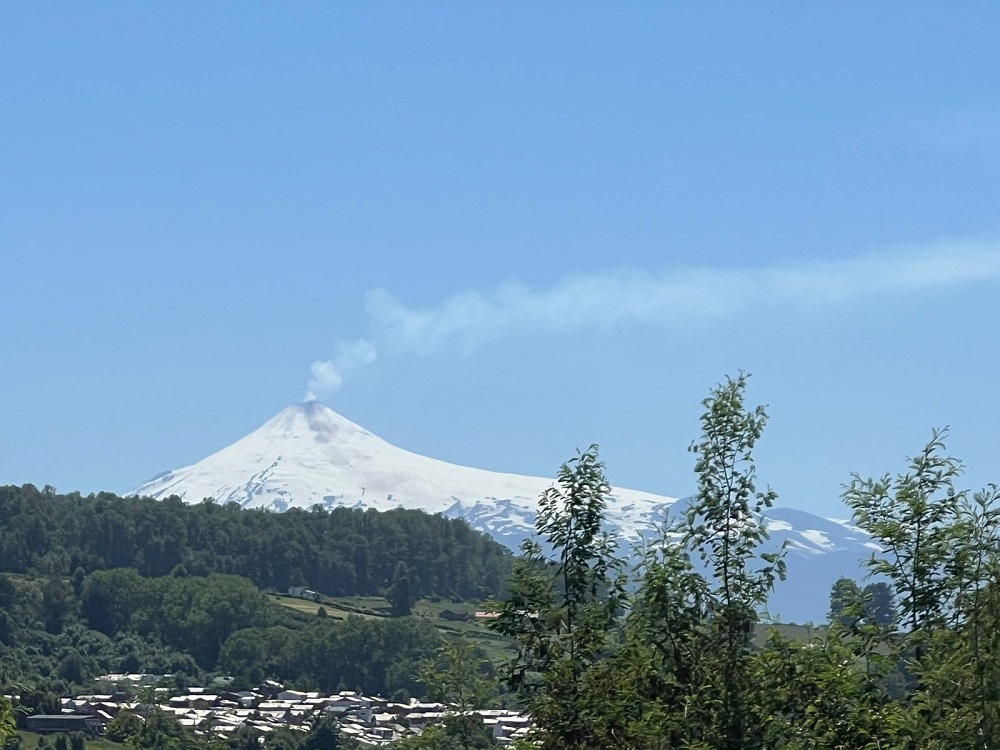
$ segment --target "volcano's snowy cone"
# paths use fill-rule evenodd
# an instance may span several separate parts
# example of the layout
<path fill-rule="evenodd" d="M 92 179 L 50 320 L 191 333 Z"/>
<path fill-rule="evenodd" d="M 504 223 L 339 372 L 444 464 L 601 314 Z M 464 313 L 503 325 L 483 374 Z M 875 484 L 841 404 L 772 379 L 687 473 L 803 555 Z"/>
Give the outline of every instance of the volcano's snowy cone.
<path fill-rule="evenodd" d="M 220 504 L 235 502 L 246 508 L 263 508 L 280 512 L 292 508 L 308 509 L 315 505 L 387 510 L 400 507 L 460 518 L 514 550 L 532 533 L 538 498 L 553 483 L 553 479 L 491 472 L 452 464 L 412 453 L 390 444 L 317 401 L 287 407 L 251 434 L 193 465 L 164 473 L 138 487 L 133 493 L 160 499 L 173 495 L 193 503 L 210 497 Z M 774 547 L 788 540 L 790 581 L 778 586 L 769 608 L 784 621 L 821 621 L 825 615 L 829 588 L 841 574 L 860 578 L 859 562 L 871 555 L 871 543 L 862 533 L 846 524 L 790 509 L 774 508 L 767 514 Z M 607 500 L 606 525 L 624 541 L 638 541 L 643 534 L 654 533 L 678 499 L 634 490 L 614 488 Z"/>

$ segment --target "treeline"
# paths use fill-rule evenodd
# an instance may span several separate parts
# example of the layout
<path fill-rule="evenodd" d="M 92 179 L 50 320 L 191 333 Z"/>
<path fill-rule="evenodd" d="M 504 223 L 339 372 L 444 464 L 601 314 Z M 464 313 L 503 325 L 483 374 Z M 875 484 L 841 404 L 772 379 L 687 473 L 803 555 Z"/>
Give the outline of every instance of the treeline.
<path fill-rule="evenodd" d="M 265 678 L 271 678 L 306 689 L 319 690 L 327 693 L 343 690 L 354 690 L 365 694 L 401 698 L 424 696 L 426 688 L 417 678 L 419 664 L 432 655 L 441 642 L 441 636 L 425 618 L 366 619 L 351 616 L 344 622 L 331 624 L 318 617 L 307 627 L 299 629 L 277 627 L 245 629 L 234 633 L 223 645 L 218 667 L 242 684 L 255 685 Z"/>
<path fill-rule="evenodd" d="M 785 577 L 785 554 L 761 552 L 768 533 L 760 515 L 776 498 L 772 490 L 759 488 L 752 451 L 766 424 L 765 409 L 744 406 L 745 375 L 718 386 L 704 403 L 701 438 L 692 445 L 699 491 L 690 509 L 666 530 L 660 543 L 650 545 L 636 576 L 630 577 L 613 539 L 600 532 L 608 483 L 595 447 L 563 466 L 558 483 L 542 499 L 535 529 L 544 547 L 529 542 L 515 564 L 510 593 L 492 627 L 518 642 L 518 653 L 506 670 L 505 681 L 535 718 L 530 746 L 546 750 L 662 749 L 719 750 L 996 750 L 1000 743 L 1000 491 L 995 485 L 973 494 L 956 487 L 962 464 L 945 454 L 940 432 L 897 476 L 852 477 L 843 494 L 856 525 L 871 536 L 879 551 L 868 563 L 875 582 L 866 590 L 852 581 L 840 580 L 831 594 L 831 624 L 812 639 L 790 640 L 773 628 L 764 645 L 756 645 L 755 632 L 768 627 L 759 620 L 776 580 Z"/>
<path fill-rule="evenodd" d="M 52 576 L 71 576 L 78 568 L 85 574 L 104 569 L 133 568 L 145 577 L 162 577 L 181 565 L 189 575 L 230 574 L 248 578 L 259 587 L 285 591 L 291 586 L 305 586 L 329 596 L 380 595 L 391 585 L 399 562 L 406 566 L 411 595 L 416 598 L 434 595 L 464 599 L 480 598 L 501 593 L 512 559 L 508 550 L 462 521 L 403 509 L 381 512 L 341 508 L 305 511 L 295 509 L 279 514 L 208 502 L 188 506 L 174 496 L 161 501 L 103 493 L 85 497 L 26 486 L 0 486 L 0 572 L 25 573 L 33 571 Z"/>
<path fill-rule="evenodd" d="M 173 675 L 178 690 L 189 684 L 203 684 L 217 674 L 233 678 L 233 687 L 253 687 L 268 677 L 299 688 L 331 692 L 346 689 L 407 698 L 424 694 L 415 677 L 418 661 L 429 656 L 440 643 L 440 635 L 425 618 L 363 618 L 353 615 L 342 621 L 297 612 L 276 604 L 247 579 L 229 575 L 188 576 L 180 572 L 156 579 L 142 578 L 134 569 L 112 569 L 68 580 L 0 574 L 0 688 L 17 692 L 33 688 L 22 704 L 30 711 L 59 713 L 57 697 L 87 686 L 100 674 L 142 672 Z"/>

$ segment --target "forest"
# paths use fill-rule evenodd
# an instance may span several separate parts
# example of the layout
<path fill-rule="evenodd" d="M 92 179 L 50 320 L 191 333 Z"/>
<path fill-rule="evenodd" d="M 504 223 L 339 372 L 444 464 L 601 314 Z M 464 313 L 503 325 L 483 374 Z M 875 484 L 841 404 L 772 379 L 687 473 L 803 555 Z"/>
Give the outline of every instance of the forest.
<path fill-rule="evenodd" d="M 1000 492 L 994 485 L 975 492 L 960 488 L 963 464 L 947 454 L 945 431 L 937 431 L 897 474 L 846 477 L 842 500 L 876 547 L 866 581 L 840 580 L 832 588 L 827 626 L 791 636 L 761 619 L 774 584 L 786 575 L 785 551 L 765 552 L 765 514 L 778 495 L 758 480 L 754 449 L 768 423 L 766 409 L 746 405 L 746 374 L 717 385 L 704 401 L 700 437 L 691 445 L 699 491 L 690 506 L 646 546 L 639 562 L 601 529 L 609 482 L 596 445 L 568 460 L 539 502 L 535 537 L 511 558 L 462 525 L 440 519 L 418 520 L 442 538 L 417 540 L 397 529 L 393 514 L 301 512 L 269 527 L 271 516 L 232 508 L 99 497 L 87 499 L 9 487 L 1 497 L 17 522 L 4 528 L 0 590 L 1 683 L 41 684 L 25 695 L 27 710 L 43 710 L 57 692 L 104 669 L 160 669 L 183 675 L 228 674 L 237 686 L 271 678 L 326 691 L 346 688 L 402 698 L 425 694 L 454 704 L 444 725 L 395 743 L 399 750 L 448 750 L 495 745 L 467 710 L 501 703 L 526 709 L 535 725 L 519 746 L 558 750 L 610 748 L 716 750 L 992 750 L 1000 747 Z M 492 595 L 490 628 L 510 642 L 509 659 L 492 664 L 470 643 L 444 643 L 427 623 L 402 611 L 376 622 L 353 618 L 338 622 L 277 608 L 259 586 L 326 579 L 307 560 L 320 538 L 331 540 L 323 559 L 353 566 L 354 579 L 384 592 L 414 591 Z M 172 727 L 157 734 L 146 726 L 128 740 L 134 748 L 227 746 L 295 750 L 316 736 L 208 739 Z M 388 563 L 358 554 L 365 538 L 384 545 L 397 532 L 410 556 Z M 81 511 L 79 519 L 46 521 L 28 511 L 34 501 Z M 279 557 L 280 575 L 252 553 L 283 545 L 303 550 Z M 334 727 L 322 725 L 324 747 L 348 747 Z M 257 541 L 241 540 L 239 530 L 257 529 Z M 330 533 L 309 537 L 308 520 Z M 172 523 L 157 526 L 157 512 Z"/>
<path fill-rule="evenodd" d="M 413 596 L 441 595 L 463 599 L 482 598 L 500 593 L 512 562 L 509 550 L 463 522 L 417 511 L 398 509 L 382 513 L 343 508 L 288 511 L 280 514 L 259 510 L 245 510 L 235 504 L 220 506 L 210 500 L 188 506 L 175 496 L 162 501 L 102 493 L 86 497 L 27 486 L 0 486 L 0 572 L 68 576 L 115 568 L 133 568 L 143 577 L 163 577 L 181 565 L 189 575 L 202 576 L 217 573 L 244 576 L 260 587 L 284 591 L 291 586 L 303 586 L 333 596 L 380 594 L 390 584 L 400 561 L 407 567 Z"/>
<path fill-rule="evenodd" d="M 508 550 L 460 521 L 408 510 L 380 512 L 343 509 L 273 513 L 205 502 L 189 507 L 175 498 L 164 501 L 104 494 L 84 498 L 29 486 L 0 489 L 0 686 L 27 685 L 50 697 L 84 687 L 100 674 L 141 671 L 174 675 L 184 683 L 223 672 L 244 685 L 270 677 L 315 690 L 353 689 L 372 694 L 422 695 L 423 689 L 414 681 L 414 664 L 438 646 L 439 634 L 424 621 L 405 617 L 415 599 L 481 600 L 501 593 L 513 558 Z M 395 618 L 336 620 L 305 616 L 274 604 L 263 591 L 285 592 L 289 586 L 306 586 L 324 596 L 366 595 L 387 596 Z"/>
<path fill-rule="evenodd" d="M 51 705 L 55 697 L 92 689 L 94 679 L 103 674 L 137 672 L 172 675 L 171 687 L 182 691 L 187 684 L 203 684 L 214 675 L 226 675 L 237 689 L 254 686 L 266 678 L 328 693 L 343 689 L 404 698 L 423 695 L 424 690 L 415 679 L 416 663 L 430 656 L 440 643 L 440 635 L 424 617 L 351 617 L 342 620 L 304 614 L 279 605 L 247 579 L 221 573 L 203 577 L 174 575 L 153 579 L 140 577 L 133 568 L 93 572 L 78 582 L 0 574 L 0 687 L 8 692 L 28 685 Z"/>
<path fill-rule="evenodd" d="M 334 620 L 305 616 L 274 604 L 263 591 L 285 592 L 289 586 L 305 586 L 325 596 L 385 595 L 394 603 L 393 615 L 406 616 L 414 599 L 481 600 L 501 593 L 512 562 L 510 551 L 460 521 L 402 509 L 383 513 L 345 509 L 273 513 L 205 502 L 189 506 L 174 497 L 163 501 L 104 493 L 87 497 L 27 486 L 0 489 L 0 687 L 31 686 L 37 705 L 86 686 L 100 674 L 141 671 L 174 675 L 183 684 L 224 672 L 243 685 L 269 677 L 317 690 L 354 689 L 373 694 L 422 695 L 423 689 L 414 679 L 414 664 L 438 646 L 439 636 L 431 626 L 414 618 Z"/>

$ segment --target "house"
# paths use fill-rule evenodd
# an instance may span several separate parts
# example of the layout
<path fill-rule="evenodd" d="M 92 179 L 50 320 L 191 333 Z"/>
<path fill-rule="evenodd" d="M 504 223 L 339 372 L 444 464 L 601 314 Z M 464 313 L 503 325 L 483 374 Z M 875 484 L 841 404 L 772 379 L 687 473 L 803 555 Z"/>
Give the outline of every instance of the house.
<path fill-rule="evenodd" d="M 292 586 L 287 591 L 287 595 L 293 597 L 313 600 L 314 601 L 320 601 L 320 595 L 316 592 L 304 586 Z"/>
<path fill-rule="evenodd" d="M 49 715 L 41 714 L 26 717 L 25 722 L 28 731 L 40 734 L 81 731 L 96 734 L 103 730 L 104 722 L 101 718 L 90 715 L 78 714 L 71 714 Z"/>

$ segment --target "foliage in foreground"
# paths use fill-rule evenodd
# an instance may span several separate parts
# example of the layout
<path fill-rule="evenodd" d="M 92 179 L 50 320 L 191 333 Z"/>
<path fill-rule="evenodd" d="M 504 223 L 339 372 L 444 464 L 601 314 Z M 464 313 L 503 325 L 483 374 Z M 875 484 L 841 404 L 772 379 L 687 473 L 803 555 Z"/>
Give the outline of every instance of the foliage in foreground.
<path fill-rule="evenodd" d="M 761 514 L 775 499 L 773 491 L 758 489 L 752 452 L 766 422 L 765 409 L 745 407 L 746 375 L 719 384 L 704 402 L 701 439 L 693 445 L 700 491 L 690 513 L 667 528 L 637 567 L 634 593 L 628 594 L 615 543 L 601 531 L 608 482 L 594 446 L 562 467 L 556 487 L 543 497 L 536 525 L 538 540 L 526 544 L 492 628 L 516 640 L 519 651 L 506 670 L 505 682 L 535 717 L 534 743 L 545 750 L 686 748 L 692 750 L 990 750 L 1000 747 L 1000 494 L 995 486 L 971 496 L 954 488 L 962 464 L 944 454 L 943 434 L 938 431 L 902 474 L 871 479 L 854 476 L 843 491 L 856 523 L 881 547 L 869 564 L 874 581 L 865 589 L 851 582 L 837 582 L 831 601 L 831 626 L 809 642 L 793 642 L 772 631 L 763 648 L 751 641 L 774 584 L 786 572 L 783 552 L 763 553 L 767 533 Z"/>

